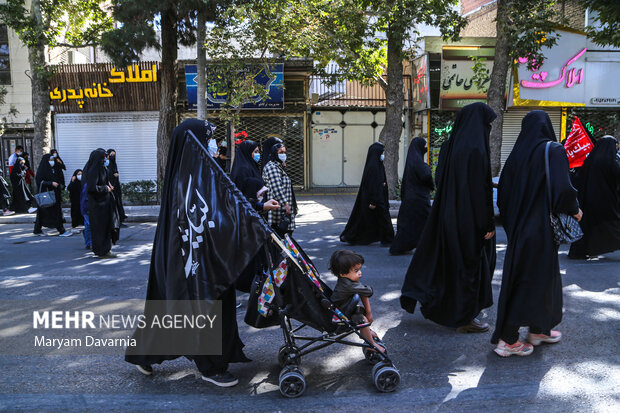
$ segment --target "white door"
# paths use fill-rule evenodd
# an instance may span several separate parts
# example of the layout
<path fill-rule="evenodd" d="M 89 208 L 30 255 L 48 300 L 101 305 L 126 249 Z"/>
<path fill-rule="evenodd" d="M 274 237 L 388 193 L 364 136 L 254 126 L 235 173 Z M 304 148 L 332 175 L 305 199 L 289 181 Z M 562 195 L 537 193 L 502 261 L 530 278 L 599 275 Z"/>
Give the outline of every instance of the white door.
<path fill-rule="evenodd" d="M 55 114 L 55 137 L 56 147 L 67 168 L 64 175 L 67 183 L 75 170 L 83 168 L 87 161 L 91 152 L 97 148 L 110 149 L 115 149 L 117 153 L 117 163 L 121 182 L 125 183 L 138 180 L 157 180 L 157 140 L 158 112 L 120 112 L 118 113 L 67 114 Z"/>
<path fill-rule="evenodd" d="M 342 118 L 342 114 L 337 111 L 315 111 L 312 116 L 311 164 L 311 186 L 338 186 L 342 185 L 342 168 L 343 146 L 343 129 L 340 125 Z"/>

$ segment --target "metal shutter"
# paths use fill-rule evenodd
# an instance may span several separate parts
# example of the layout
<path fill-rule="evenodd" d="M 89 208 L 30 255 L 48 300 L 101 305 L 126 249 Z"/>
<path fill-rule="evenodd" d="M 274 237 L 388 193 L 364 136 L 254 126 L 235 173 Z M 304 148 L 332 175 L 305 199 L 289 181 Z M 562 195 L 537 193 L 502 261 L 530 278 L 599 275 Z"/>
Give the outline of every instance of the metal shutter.
<path fill-rule="evenodd" d="M 521 129 L 521 124 L 523 117 L 533 109 L 512 109 L 504 113 L 503 130 L 501 153 L 501 162 L 502 168 L 505 163 L 516 141 Z M 561 108 L 553 108 L 544 110 L 549 114 L 557 138 L 559 139 L 561 128 Z"/>
<path fill-rule="evenodd" d="M 139 180 L 157 180 L 157 130 L 159 116 L 158 112 L 120 112 L 118 113 L 62 114 L 55 115 L 55 137 L 56 147 L 67 168 L 65 175 L 66 182 L 69 182 L 74 170 L 83 168 L 93 150 L 100 147 L 106 150 L 112 148 L 117 151 L 117 161 L 121 183 Z"/>

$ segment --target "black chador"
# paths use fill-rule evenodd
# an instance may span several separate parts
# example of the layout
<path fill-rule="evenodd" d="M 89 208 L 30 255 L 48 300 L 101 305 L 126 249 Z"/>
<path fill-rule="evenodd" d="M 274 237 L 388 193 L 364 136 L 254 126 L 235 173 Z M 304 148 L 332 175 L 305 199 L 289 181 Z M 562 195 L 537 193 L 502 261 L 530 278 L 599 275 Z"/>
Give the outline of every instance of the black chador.
<path fill-rule="evenodd" d="M 127 216 L 125 212 L 122 200 L 122 190 L 120 180 L 118 174 L 119 173 L 117 164 L 116 159 L 116 151 L 113 149 L 108 149 L 107 152 L 109 159 L 109 165 L 107 166 L 108 176 L 109 181 L 113 188 L 113 192 L 115 200 L 115 204 L 121 221 L 122 222 L 126 220 Z"/>
<path fill-rule="evenodd" d="M 31 205 L 32 195 L 30 190 L 25 181 L 25 177 L 27 172 L 27 168 L 23 159 L 22 158 L 18 158 L 10 173 L 10 179 L 13 193 L 11 207 L 12 210 L 18 213 L 24 213 L 28 212 L 29 205 Z"/>
<path fill-rule="evenodd" d="M 547 112 L 536 110 L 526 115 L 522 122 L 522 128 L 514 147 L 505 164 L 499 182 L 498 205 L 508 240 L 505 256 L 496 328 L 492 338 L 494 344 L 501 338 L 510 345 L 518 339 L 519 326 L 529 326 L 532 333 L 549 335 L 551 329 L 562 320 L 562 288 L 558 257 L 558 247 L 554 241 L 549 219 L 550 210 L 575 215 L 579 209 L 575 191 L 570 182 L 567 156 L 562 145 L 553 142 L 549 151 L 550 183 L 552 195 L 552 206 L 548 203 L 545 167 L 545 147 L 547 142 L 557 140 Z"/>
<path fill-rule="evenodd" d="M 202 374 L 208 376 L 226 372 L 229 363 L 249 361 L 243 352 L 243 344 L 238 333 L 234 284 L 236 280 L 269 237 L 269 229 L 207 151 L 208 141 L 213 135 L 214 126 L 202 120 L 193 119 L 182 122 L 173 132 L 167 162 L 160 212 L 153 246 L 147 291 L 147 308 L 145 314 L 147 318 L 151 317 L 148 306 L 149 300 L 221 300 L 223 312 L 221 316 L 222 337 L 221 341 L 222 355 L 162 354 L 149 351 L 161 341 L 161 330 L 137 329 L 133 336 L 145 351 L 139 355 L 127 348 L 126 362 L 144 366 L 155 364 L 182 356 L 193 360 Z M 209 345 L 208 340 L 214 340 L 213 332 L 204 330 L 204 334 L 198 332 L 192 341 L 200 348 Z"/>
<path fill-rule="evenodd" d="M 80 210 L 80 197 L 84 183 L 85 181 L 78 179 L 78 174 L 82 173 L 79 178 L 83 179 L 83 174 L 81 168 L 74 171 L 74 172 L 70 182 L 67 188 L 68 189 L 71 206 L 71 224 L 73 228 L 84 224 L 84 219 L 82 214 Z"/>
<path fill-rule="evenodd" d="M 41 234 L 41 227 L 56 228 L 61 234 L 65 232 L 63 224 L 63 219 L 61 205 L 61 191 L 63 188 L 61 184 L 64 180 L 61 169 L 51 165 L 54 161 L 50 154 L 45 154 L 42 158 L 35 176 L 36 185 L 39 192 L 54 191 L 56 201 L 53 206 L 45 208 L 39 208 L 37 211 L 37 217 L 35 222 L 34 233 Z M 54 182 L 58 184 L 55 188 L 53 185 Z"/>
<path fill-rule="evenodd" d="M 385 245 L 391 243 L 394 238 L 394 231 L 389 212 L 389 197 L 384 166 L 381 157 L 385 151 L 383 143 L 375 142 L 369 148 L 358 194 L 351 214 L 344 230 L 340 236 L 340 241 L 352 244 L 366 245 L 378 241 Z"/>
<path fill-rule="evenodd" d="M 618 141 L 610 136 L 606 136 L 597 141 L 593 149 L 586 159 L 579 173 L 579 178 L 577 182 L 578 198 L 583 214 L 580 224 L 584 233 L 584 238 L 571 245 L 569 258 L 585 258 L 589 256 L 602 254 L 620 249 L 620 159 L 616 156 Z"/>
<path fill-rule="evenodd" d="M 398 216 L 396 237 L 390 248 L 390 254 L 396 255 L 401 254 L 416 248 L 431 208 L 430 193 L 434 188 L 432 174 L 430 168 L 424 161 L 424 156 L 426 152 L 426 141 L 419 137 L 411 140 L 401 185 L 401 205 Z"/>
<path fill-rule="evenodd" d="M 86 190 L 88 195 L 88 215 L 91 228 L 92 244 L 93 253 L 98 256 L 104 256 L 110 252 L 113 243 L 118 240 L 119 230 L 119 225 L 118 214 L 114 205 L 113 193 L 109 191 L 109 183 L 107 170 L 104 164 L 106 157 L 106 151 L 100 148 L 92 152 L 84 171 L 87 186 Z"/>
<path fill-rule="evenodd" d="M 413 312 L 418 301 L 421 305 L 421 310 L 424 317 L 447 327 L 459 327 L 469 325 L 481 310 L 492 305 L 491 281 L 495 265 L 495 237 L 485 240 L 495 230 L 492 200 L 492 186 L 488 140 L 492 122 L 496 115 L 490 107 L 482 103 L 474 103 L 463 108 L 457 115 L 450 138 L 442 145 L 436 175 L 437 189 L 431 211 L 406 275 L 402 289 L 401 305 L 407 312 Z"/>
<path fill-rule="evenodd" d="M 247 198 L 251 198 L 247 185 L 249 179 L 258 179 L 262 181 L 262 177 L 257 163 L 252 156 L 253 151 L 258 147 L 258 143 L 251 140 L 245 140 L 238 145 L 234 162 L 231 168 L 230 178 L 237 187 Z"/>

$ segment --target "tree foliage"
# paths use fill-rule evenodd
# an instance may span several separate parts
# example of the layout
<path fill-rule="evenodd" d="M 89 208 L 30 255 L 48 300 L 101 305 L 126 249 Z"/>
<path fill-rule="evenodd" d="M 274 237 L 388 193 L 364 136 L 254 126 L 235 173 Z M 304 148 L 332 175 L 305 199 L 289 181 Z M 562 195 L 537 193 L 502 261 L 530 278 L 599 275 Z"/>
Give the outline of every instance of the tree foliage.
<path fill-rule="evenodd" d="M 61 46 L 70 47 L 82 47 L 96 44 L 99 40 L 101 34 L 113 27 L 113 20 L 109 14 L 104 1 L 98 0 L 40 0 L 36 2 L 40 7 L 40 19 L 32 12 L 32 8 L 27 8 L 25 0 L 7 0 L 5 4 L 0 4 L 0 18 L 5 24 L 16 32 L 22 42 L 28 47 L 35 47 L 42 44 L 51 47 Z"/>
<path fill-rule="evenodd" d="M 599 45 L 611 45 L 616 47 L 620 47 L 620 1 L 616 0 L 582 0 L 581 3 L 584 8 L 588 7 L 593 18 L 593 26 L 587 27 L 586 31 L 589 38 Z"/>

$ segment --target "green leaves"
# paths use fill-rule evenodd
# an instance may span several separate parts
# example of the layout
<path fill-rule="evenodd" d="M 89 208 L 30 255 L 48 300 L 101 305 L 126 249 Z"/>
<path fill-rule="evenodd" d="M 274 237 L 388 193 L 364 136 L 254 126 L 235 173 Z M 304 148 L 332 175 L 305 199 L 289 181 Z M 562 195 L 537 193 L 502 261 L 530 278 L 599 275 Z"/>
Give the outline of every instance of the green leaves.
<path fill-rule="evenodd" d="M 617 0 L 581 0 L 582 6 L 590 9 L 590 14 L 593 25 L 586 28 L 587 36 L 596 43 L 600 45 L 611 45 L 616 47 L 620 47 L 620 2 Z"/>

